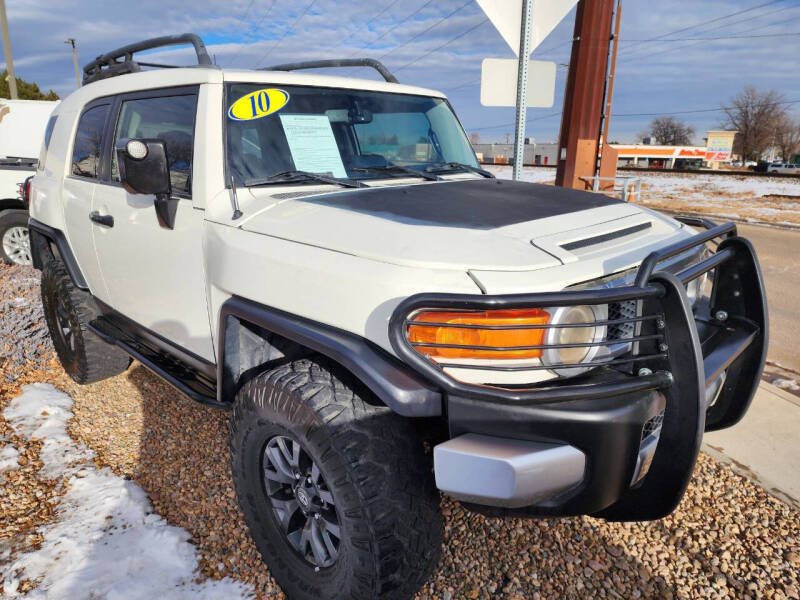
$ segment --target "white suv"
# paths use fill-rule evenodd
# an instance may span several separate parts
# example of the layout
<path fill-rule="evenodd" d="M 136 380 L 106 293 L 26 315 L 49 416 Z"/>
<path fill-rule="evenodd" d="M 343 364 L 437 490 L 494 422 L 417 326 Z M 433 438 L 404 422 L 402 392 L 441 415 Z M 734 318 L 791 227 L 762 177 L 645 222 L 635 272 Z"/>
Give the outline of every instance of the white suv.
<path fill-rule="evenodd" d="M 229 410 L 232 472 L 242 511 L 269 569 L 291 599 L 409 599 L 434 569 L 443 539 L 438 489 L 480 512 L 515 516 L 594 515 L 613 520 L 655 519 L 673 511 L 691 476 L 704 431 L 730 426 L 743 417 L 757 385 L 767 346 L 767 314 L 761 275 L 751 245 L 730 225 L 669 217 L 602 195 L 523 182 L 497 180 L 479 167 L 463 130 L 442 93 L 400 84 L 376 61 L 315 61 L 261 71 L 220 69 L 212 64 L 199 37 L 184 35 L 140 42 L 105 55 L 85 67 L 85 84 L 57 107 L 55 126 L 32 186 L 30 227 L 35 266 L 41 269 L 44 311 L 63 367 L 77 382 L 86 383 L 123 372 L 133 357 L 196 401 Z M 177 43 L 194 44 L 197 67 L 142 70 L 134 53 Z M 378 68 L 386 82 L 290 72 L 301 68 L 356 65 Z"/>
<path fill-rule="evenodd" d="M 774 174 L 800 174 L 800 170 L 798 170 L 797 165 L 790 163 L 771 163 L 768 167 L 768 172 Z"/>

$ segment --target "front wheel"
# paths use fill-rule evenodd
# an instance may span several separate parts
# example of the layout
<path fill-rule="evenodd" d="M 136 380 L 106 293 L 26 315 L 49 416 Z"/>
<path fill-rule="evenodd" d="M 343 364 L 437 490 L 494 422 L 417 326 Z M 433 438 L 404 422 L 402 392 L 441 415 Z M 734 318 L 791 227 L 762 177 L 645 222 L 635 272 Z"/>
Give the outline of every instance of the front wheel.
<path fill-rule="evenodd" d="M 369 393 L 337 378 L 323 361 L 301 360 L 265 371 L 244 385 L 237 395 L 230 423 L 230 443 L 233 477 L 240 504 L 254 540 L 271 572 L 290 600 L 358 599 L 363 600 L 401 600 L 410 599 L 431 573 L 438 560 L 442 538 L 442 521 L 429 461 L 412 425 L 383 406 L 369 404 Z"/>

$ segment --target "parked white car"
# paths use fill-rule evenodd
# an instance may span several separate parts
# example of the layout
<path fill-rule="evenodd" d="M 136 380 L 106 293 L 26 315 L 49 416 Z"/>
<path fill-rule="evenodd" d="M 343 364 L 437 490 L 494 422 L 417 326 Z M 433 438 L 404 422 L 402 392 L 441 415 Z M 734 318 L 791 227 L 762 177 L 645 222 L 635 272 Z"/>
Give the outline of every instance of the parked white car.
<path fill-rule="evenodd" d="M 790 163 L 771 163 L 767 169 L 769 173 L 778 174 L 800 174 L 800 166 Z"/>
<path fill-rule="evenodd" d="M 674 510 L 689 483 L 704 431 L 727 427 L 741 420 L 755 391 L 765 359 L 768 329 L 763 283 L 753 247 L 729 224 L 673 218 L 599 194 L 495 178 L 479 167 L 462 127 L 441 92 L 400 84 L 380 63 L 364 59 L 283 64 L 267 70 L 228 70 L 213 65 L 200 38 L 187 34 L 132 44 L 100 57 L 85 67 L 85 85 L 62 102 L 32 186 L 30 225 L 34 263 L 42 272 L 41 301 L 62 367 L 80 384 L 122 373 L 134 357 L 192 399 L 230 411 L 230 455 L 235 488 L 250 531 L 271 572 L 290 600 L 409 599 L 437 565 L 442 537 L 439 490 L 479 512 L 524 517 L 590 514 L 610 520 L 659 519 Z M 194 45 L 197 67 L 143 70 L 135 53 L 178 43 Z M 297 73 L 299 68 L 371 65 L 385 82 Z"/>
<path fill-rule="evenodd" d="M 28 217 L 23 184 L 35 173 L 37 160 L 40 152 L 48 120 L 57 102 L 41 101 L 0 99 L 0 260 L 7 263 L 27 265 L 31 264 L 31 257 L 27 225 Z"/>

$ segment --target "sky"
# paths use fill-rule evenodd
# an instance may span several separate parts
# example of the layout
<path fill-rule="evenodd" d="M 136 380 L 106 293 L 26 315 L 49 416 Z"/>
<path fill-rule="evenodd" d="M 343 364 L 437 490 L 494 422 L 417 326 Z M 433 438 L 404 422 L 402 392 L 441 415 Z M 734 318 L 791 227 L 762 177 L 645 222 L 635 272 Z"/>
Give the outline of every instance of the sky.
<path fill-rule="evenodd" d="M 76 88 L 71 49 L 63 40 L 76 38 L 81 67 L 99 54 L 140 39 L 189 31 L 201 35 L 219 66 L 246 68 L 317 58 L 377 57 L 403 82 L 446 92 L 468 133 L 478 132 L 483 142 L 504 141 L 513 132 L 514 108 L 480 106 L 480 71 L 483 58 L 515 58 L 513 53 L 474 0 L 196 0 L 190 3 L 173 0 L 104 1 L 92 0 L 6 0 L 16 75 L 65 96 Z M 717 110 L 747 85 L 784 94 L 791 112 L 800 118 L 800 74 L 797 51 L 800 34 L 800 0 L 623 0 L 620 43 L 610 140 L 631 143 L 656 115 L 676 115 L 697 130 L 695 141 L 701 145 L 706 131 L 720 126 L 724 114 Z M 527 135 L 538 142 L 557 141 L 575 17 L 573 10 L 534 51 L 532 59 L 553 61 L 558 65 L 554 107 L 528 109 Z M 158 61 L 187 62 L 192 55 L 188 49 L 159 51 Z M 349 69 L 346 74 L 372 78 L 380 76 L 368 69 Z"/>

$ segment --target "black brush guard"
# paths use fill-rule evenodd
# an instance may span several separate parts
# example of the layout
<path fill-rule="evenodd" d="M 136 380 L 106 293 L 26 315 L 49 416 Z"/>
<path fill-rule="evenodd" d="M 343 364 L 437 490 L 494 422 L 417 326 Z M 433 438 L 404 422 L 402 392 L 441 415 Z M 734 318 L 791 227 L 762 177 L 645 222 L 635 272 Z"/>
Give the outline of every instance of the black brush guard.
<path fill-rule="evenodd" d="M 407 363 L 442 389 L 447 400 L 447 413 L 452 437 L 469 432 L 504 437 L 568 443 L 582 450 L 587 455 L 587 472 L 581 487 L 545 505 L 514 510 L 511 514 L 548 515 L 592 514 L 613 520 L 643 520 L 663 517 L 675 509 L 689 483 L 704 432 L 729 427 L 743 418 L 754 396 L 766 358 L 768 335 L 767 305 L 761 272 L 752 244 L 737 235 L 735 224 L 717 225 L 705 219 L 681 218 L 684 223 L 707 230 L 649 255 L 638 270 L 634 283 L 625 287 L 513 295 L 417 294 L 400 303 L 390 322 L 390 340 L 395 351 Z M 606 321 L 609 326 L 631 321 L 636 325 L 629 352 L 603 360 L 588 374 L 530 387 L 462 383 L 444 371 L 464 365 L 433 362 L 407 338 L 409 325 L 432 325 L 412 320 L 418 311 L 455 310 L 462 311 L 608 304 L 636 301 L 641 307 L 636 316 Z M 647 476 L 633 488 L 630 484 L 644 425 L 665 410 L 658 448 Z M 709 310 L 694 315 L 687 296 L 685 285 L 709 272 L 713 282 Z M 658 270 L 658 263 L 720 240 L 715 251 L 706 258 L 674 274 Z M 709 408 L 705 390 L 725 371 L 724 385 Z M 487 370 L 531 370 L 527 367 L 483 367 Z M 506 509 L 492 509 L 487 512 L 510 514 Z"/>

